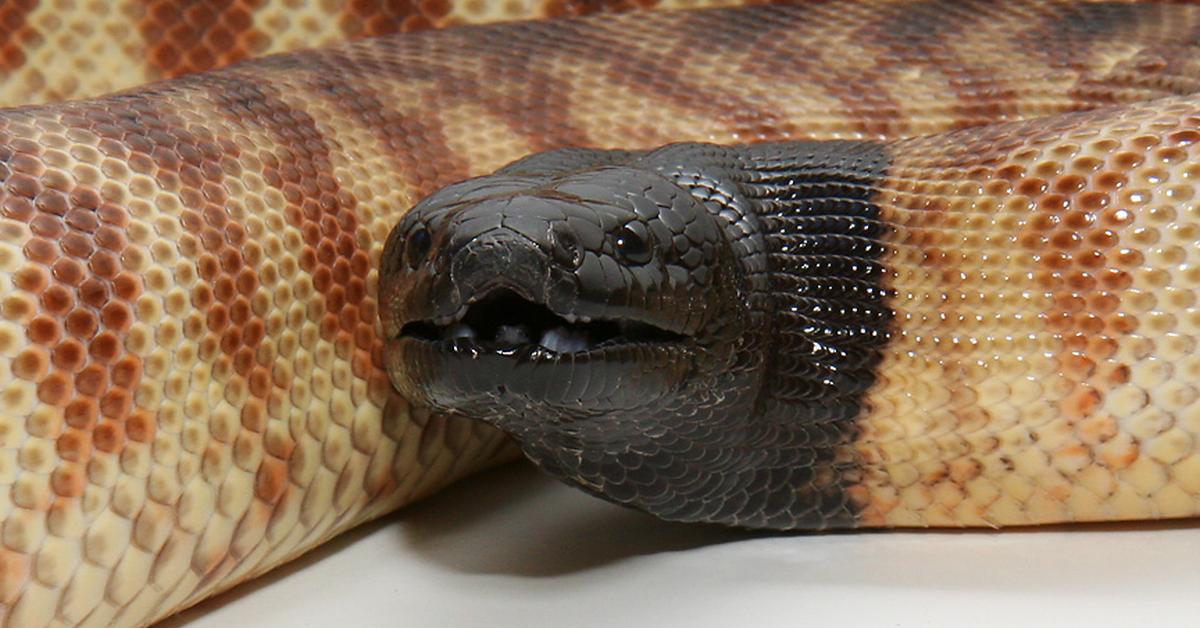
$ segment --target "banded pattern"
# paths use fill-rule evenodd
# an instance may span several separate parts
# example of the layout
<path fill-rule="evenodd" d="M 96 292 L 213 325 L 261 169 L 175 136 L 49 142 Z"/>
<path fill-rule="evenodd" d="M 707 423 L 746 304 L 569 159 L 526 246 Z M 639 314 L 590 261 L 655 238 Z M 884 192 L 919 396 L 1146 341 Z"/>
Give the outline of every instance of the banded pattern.
<path fill-rule="evenodd" d="M 867 2 L 618 16 L 417 33 L 261 60 L 104 99 L 0 111 L 0 424 L 0 608 L 11 625 L 146 623 L 292 557 L 338 532 L 512 454 L 493 432 L 427 415 L 391 395 L 381 369 L 375 271 L 387 230 L 416 199 L 456 179 L 489 172 L 532 151 L 572 144 L 639 149 L 682 140 L 727 142 L 808 137 L 878 139 L 1148 100 L 1195 89 L 1197 8 L 1183 5 L 930 3 L 905 7 Z M 918 221 L 965 215 L 930 208 L 971 206 L 971 191 L 1009 176 L 1034 206 L 1054 193 L 1085 204 L 1084 190 L 1050 188 L 1067 175 L 1067 156 L 1017 151 L 1008 139 L 969 134 L 895 144 L 881 212 L 915 242 L 962 232 L 922 228 Z M 937 470 L 970 466 L 927 444 L 906 458 L 896 451 L 917 426 L 888 424 L 886 403 L 907 404 L 895 355 L 884 361 L 876 414 L 862 419 L 863 440 L 850 453 L 879 463 L 851 488 L 867 523 L 946 523 L 952 501 L 921 500 L 973 486 Z M 1158 150 L 1191 150 L 1154 121 L 1169 110 L 1150 104 L 1133 131 L 1113 112 L 1065 120 L 1115 134 L 1119 146 L 1090 148 L 1103 138 L 1073 140 L 1103 165 L 1085 181 L 1131 181 L 1105 191 L 1111 205 L 1136 188 L 1158 205 L 1189 171 L 1186 165 L 1160 163 Z M 1052 404 L 1099 381 L 1146 337 L 1183 351 L 1189 342 L 1162 331 L 1145 285 L 1169 301 L 1159 275 L 1133 274 L 1112 308 L 1146 321 L 1120 335 L 1111 355 L 1085 354 L 1098 366 L 1046 396 Z M 1153 260 L 1167 226 L 1138 222 L 1119 231 Z M 5 3 L 17 33 L 56 24 L 34 3 Z M 90 60 L 147 57 L 140 42 L 130 49 L 80 48 Z M 48 48 L 30 45 L 19 70 L 49 72 Z M 47 76 L 41 82 L 59 97 L 91 89 Z M 1052 443 L 1050 423 L 1030 423 L 1027 442 Z M 80 32 L 110 30 L 108 21 L 62 18 Z M 931 169 L 957 155 L 982 169 Z M 905 321 L 921 319 L 915 301 L 895 303 Z M 1076 350 L 1046 329 L 1054 356 Z M 892 276 L 898 295 L 923 276 Z M 1135 470 L 1112 479 L 1176 476 L 1160 467 L 1158 476 Z M 930 416 L 957 418 L 958 398 Z M 1041 139 L 1036 124 L 1005 129 Z M 1060 484 L 1050 484 L 1037 499 L 1061 496 Z M 1097 399 L 1120 403 L 1116 387 Z M 932 359 L 925 379 L 943 376 Z M 1008 467 L 999 453 L 988 469 Z M 105 74 L 96 66 L 75 77 Z"/>
<path fill-rule="evenodd" d="M 190 0 L 10 0 L 0 4 L 0 106 L 12 106 L 97 96 L 164 78 L 213 69 L 249 58 L 332 44 L 343 40 L 457 25 L 646 9 L 748 4 L 734 0 L 512 0 L 493 2 L 482 0 L 222 0 L 197 2 Z"/>
<path fill-rule="evenodd" d="M 1113 3 L 1005 6 L 928 2 L 803 8 L 808 21 L 786 32 L 772 31 L 770 18 L 796 10 L 763 11 L 763 38 L 716 37 L 707 47 L 736 61 L 748 84 L 725 105 L 741 131 L 758 138 L 797 132 L 814 138 L 874 138 L 861 144 L 780 144 L 775 165 L 755 163 L 756 147 L 734 148 L 747 162 L 733 168 L 728 157 L 706 166 L 712 147 L 684 145 L 670 155 L 688 175 L 715 176 L 718 187 L 737 184 L 761 219 L 770 257 L 775 343 L 763 351 L 746 339 L 739 367 L 766 358 L 764 393 L 750 406 L 744 389 L 723 389 L 724 408 L 708 398 L 717 381 L 689 391 L 696 405 L 666 395 L 653 403 L 678 410 L 674 424 L 658 406 L 597 413 L 610 431 L 591 425 L 586 402 L 580 418 L 519 388 L 516 402 L 546 411 L 540 420 L 523 407 L 510 416 L 463 377 L 465 408 L 515 434 L 526 453 L 547 470 L 594 493 L 671 518 L 763 527 L 1001 525 L 1193 515 L 1200 507 L 1192 481 L 1173 481 L 1197 466 L 1192 426 L 1181 424 L 1198 395 L 1176 372 L 1194 353 L 1190 278 L 1195 231 L 1187 221 L 1194 185 L 1188 172 L 1200 33 L 1196 7 Z M 863 220 L 879 243 L 835 253 L 857 264 L 881 264 L 886 309 L 894 313 L 891 342 L 877 346 L 882 359 L 866 392 L 836 382 L 875 359 L 814 338 L 814 325 L 853 323 L 872 315 L 869 302 L 807 316 L 814 291 L 839 292 L 812 260 L 790 261 L 811 236 L 815 246 L 850 246 L 837 228 L 869 233 L 842 218 Z M 805 82 L 755 92 L 757 71 L 787 72 L 797 65 L 769 64 L 773 45 L 821 65 Z M 672 105 L 686 107 L 725 98 L 707 74 L 654 69 L 689 89 Z M 715 11 L 686 16 L 690 28 L 717 33 L 727 15 Z M 579 278 L 578 292 L 622 289 L 586 282 L 620 280 L 606 272 L 605 278 Z M 621 365 L 585 374 L 611 387 Z M 1173 247 L 1158 247 L 1167 224 L 1183 227 Z M 443 400 L 456 398 L 452 372 L 436 384 Z M 858 172 L 869 162 L 887 166 L 878 183 Z M 791 268 L 799 264 L 824 282 L 814 290 Z M 843 149 L 880 156 L 838 165 Z M 824 116 L 815 102 L 830 97 L 829 111 L 853 111 L 851 117 Z M 1013 49 L 1038 53 L 1014 66 Z M 774 103 L 790 87 L 805 95 Z M 645 186 L 619 191 L 636 199 Z M 667 58 L 688 58 L 680 45 Z M 996 123 L 1056 113 L 1028 122 Z M 641 317 L 668 316 L 648 308 Z M 791 119 L 813 124 L 797 131 Z M 609 171 L 594 175 L 613 185 Z"/>
<path fill-rule="evenodd" d="M 887 282 L 898 321 L 852 453 L 866 471 L 858 488 L 862 525 L 1005 525 L 1193 516 L 1200 512 L 1200 399 L 1195 383 L 1200 371 L 1200 310 L 1195 305 L 1200 286 L 1200 208 L 1193 202 L 1200 190 L 1200 106 L 1190 98 L 891 144 L 894 165 L 876 195 L 890 230 Z"/>
<path fill-rule="evenodd" d="M 874 386 L 859 400 L 813 396 L 811 376 L 816 357 L 796 354 L 813 337 L 807 321 L 793 322 L 780 310 L 765 393 L 748 421 L 749 409 L 686 408 L 680 415 L 713 414 L 692 434 L 671 433 L 669 423 L 628 415 L 631 455 L 606 457 L 588 446 L 626 443 L 602 436 L 593 444 L 574 432 L 521 440 L 526 452 L 541 464 L 597 493 L 672 518 L 761 526 L 992 525 L 1189 515 L 1200 502 L 1172 478 L 1193 465 L 1192 431 L 1174 424 L 1194 399 L 1189 386 L 1171 383 L 1170 372 L 1191 354 L 1189 285 L 1173 289 L 1169 308 L 1156 293 L 1122 310 L 1126 291 L 1143 292 L 1134 272 L 1160 237 L 1143 225 L 1126 234 L 1106 211 L 1129 223 L 1164 181 L 1174 181 L 1155 212 L 1175 219 L 1189 207 L 1191 181 L 1157 162 L 1147 175 L 1147 152 L 1160 146 L 1184 169 L 1193 131 L 1187 109 L 1196 86 L 1199 13 L 1191 6 L 1122 4 L 993 6 L 933 2 L 897 5 L 862 4 L 762 10 L 763 38 L 716 37 L 706 47 L 729 57 L 749 79 L 723 110 L 760 113 L 734 119 L 738 134 L 789 135 L 796 127 L 771 128 L 771 115 L 813 123 L 797 132 L 820 138 L 875 138 L 853 150 L 879 154 L 887 169 L 878 184 L 858 176 L 853 162 L 837 167 L 839 146 L 781 145 L 798 153 L 774 166 L 747 165 L 743 190 L 769 207 L 759 207 L 772 256 L 775 299 L 787 305 L 800 288 L 787 257 L 800 238 L 844 210 L 885 225 L 873 232 L 881 245 L 850 257 L 868 264 L 881 246 L 886 307 L 896 313 Z M 672 106 L 701 106 L 688 97 L 701 93 L 710 105 L 726 98 L 707 74 L 656 67 L 646 78 L 664 75 L 689 88 Z M 797 65 L 760 63 L 776 45 L 822 64 L 805 82 L 776 84 L 755 71 L 786 73 Z M 1176 250 L 1152 262 L 1154 287 L 1165 289 L 1170 275 L 1191 272 L 1182 250 L 1193 233 L 1187 227 Z M 1165 369 L 1136 330 L 1152 315 L 1160 342 L 1172 342 L 1175 360 Z M 690 464 L 711 473 L 662 498 L 667 469 Z M 1124 381 L 1147 360 L 1173 399 L 1159 406 L 1145 382 Z M 711 12 L 685 16 L 690 28 L 713 33 L 733 13 Z M 551 431 L 533 423 L 496 421 L 515 434 Z M 664 432 L 677 451 L 665 456 L 644 435 Z M 774 31 L 772 18 L 804 13 L 805 23 Z M 877 60 L 875 66 L 845 72 L 835 69 L 848 58 Z M 860 104 L 852 118 L 822 113 L 849 109 L 820 99 Z M 1015 67 L 1011 51 L 1028 49 L 1040 55 Z M 795 204 L 769 208 L 781 185 Z M 1154 415 L 1151 425 L 1134 426 L 1130 411 Z M 637 147 L 592 136 L 587 143 L 624 148 Z M 1136 105 L 1072 115 L 1063 113 L 1123 103 Z M 818 222 L 798 227 L 796 217 L 812 211 Z M 545 446 L 556 438 L 573 443 L 559 452 Z M 1060 114 L 1022 123 L 993 124 L 1043 114 Z M 892 138 L 926 132 L 939 133 L 916 141 Z M 668 58 L 687 58 L 686 46 L 677 46 Z M 730 462 L 747 449 L 748 467 Z M 744 477 L 772 478 L 776 485 L 745 481 Z M 790 88 L 804 93 L 775 103 Z M 1120 116 L 1153 118 L 1133 125 Z M 1112 397 L 1133 399 L 1109 408 Z M 890 99 L 861 105 L 881 93 Z M 756 183 L 775 189 L 754 194 Z M 905 86 L 889 94 L 885 83 Z"/>

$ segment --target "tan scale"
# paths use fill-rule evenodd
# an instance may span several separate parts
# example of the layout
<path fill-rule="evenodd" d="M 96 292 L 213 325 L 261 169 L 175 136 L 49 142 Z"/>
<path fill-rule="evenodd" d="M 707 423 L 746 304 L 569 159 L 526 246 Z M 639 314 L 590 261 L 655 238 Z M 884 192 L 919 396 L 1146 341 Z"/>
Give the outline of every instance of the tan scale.
<path fill-rule="evenodd" d="M 251 153 L 239 178 L 220 181 L 225 223 L 239 225 L 234 240 L 209 251 L 176 176 L 156 174 L 95 135 L 46 115 L 9 117 L 7 129 L 41 144 L 40 163 L 12 159 L 12 171 L 35 176 L 48 190 L 82 190 L 121 211 L 73 225 L 110 242 L 111 254 L 81 240 L 61 240 L 62 249 L 79 248 L 77 259 L 46 259 L 49 269 L 27 265 L 52 253 L 50 243 L 64 235 L 59 226 L 3 221 L 0 227 L 0 380 L 5 410 L 0 422 L 0 492 L 0 606 L 6 625 L 138 625 L 189 605 L 297 555 L 356 523 L 376 517 L 481 467 L 512 456 L 496 435 L 406 408 L 371 364 L 378 346 L 344 351 L 347 344 L 320 338 L 321 308 L 312 273 L 301 268 L 302 235 L 282 218 L 283 192 L 266 184 Z M 164 0 L 156 2 L 30 2 L 5 5 L 5 24 L 21 24 L 8 36 L 0 100 L 20 104 L 93 95 L 253 56 L 362 36 L 455 23 L 538 17 L 560 12 L 541 2 L 507 6 L 503 14 L 445 6 L 455 15 L 398 14 L 392 9 L 347 3 L 215 3 L 213 13 Z M 362 289 L 372 289 L 379 245 L 401 210 L 434 183 L 411 189 L 363 159 L 389 152 L 364 132 L 355 136 L 328 107 L 312 110 L 349 156 L 335 165 L 334 177 L 352 183 L 361 223 L 352 237 L 362 246 Z M 260 366 L 241 374 L 229 358 L 213 360 L 232 323 L 262 337 L 251 357 Z M 202 99 L 166 100 L 156 113 L 182 127 L 184 120 L 220 117 Z M 233 254 L 253 272 L 252 290 L 213 306 L 220 292 L 246 279 L 246 272 L 223 272 L 222 257 Z M 244 148 L 270 153 L 276 138 L 227 127 L 219 132 Z M 531 147 L 497 147 L 470 168 L 477 173 L 525 154 Z M 463 122 L 478 129 L 454 137 L 486 136 L 489 123 L 479 107 L 466 104 Z M 288 384 L 260 401 L 251 392 L 266 382 Z M 115 292 L 128 298 L 81 308 L 81 299 L 108 299 Z M 363 335 L 373 342 L 374 311 Z M 118 228 L 102 232 L 106 218 Z"/>
<path fill-rule="evenodd" d="M 223 0 L 196 2 L 189 0 L 13 0 L 0 5 L 0 105 L 13 106 L 95 96 L 165 78 L 218 68 L 243 59 L 325 45 L 355 38 L 458 25 L 547 18 L 598 12 L 688 8 L 748 4 L 738 0 L 602 0 L 583 3 L 558 0 L 398 0 Z"/>
<path fill-rule="evenodd" d="M 1200 451 L 1196 444 L 1200 399 L 1192 377 L 1200 366 L 1196 350 L 1200 253 L 1194 239 L 1200 232 L 1196 144 L 1200 139 L 1200 112 L 1189 99 L 1101 114 L 1082 114 L 1038 129 L 1028 123 L 896 144 L 894 163 L 878 197 L 885 219 L 894 224 L 886 263 L 898 322 L 854 450 L 869 466 L 861 491 L 868 525 L 1006 525 L 1191 516 L 1200 508 L 1200 486 L 1191 471 L 1200 470 Z"/>

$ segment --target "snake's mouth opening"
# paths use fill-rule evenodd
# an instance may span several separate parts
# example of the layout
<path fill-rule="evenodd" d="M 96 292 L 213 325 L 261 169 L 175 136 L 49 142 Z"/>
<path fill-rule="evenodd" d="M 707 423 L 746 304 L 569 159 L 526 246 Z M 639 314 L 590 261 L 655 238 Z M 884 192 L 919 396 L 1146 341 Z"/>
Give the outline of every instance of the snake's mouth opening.
<path fill-rule="evenodd" d="M 401 328 L 400 336 L 442 344 L 447 349 L 497 352 L 504 353 L 525 349 L 539 349 L 556 354 L 571 354 L 630 344 L 662 344 L 679 343 L 685 340 L 685 336 L 644 322 L 620 319 L 598 319 L 569 314 L 559 315 L 544 305 L 533 302 L 508 289 L 496 289 L 462 309 L 457 315 L 435 320 L 409 322 Z"/>

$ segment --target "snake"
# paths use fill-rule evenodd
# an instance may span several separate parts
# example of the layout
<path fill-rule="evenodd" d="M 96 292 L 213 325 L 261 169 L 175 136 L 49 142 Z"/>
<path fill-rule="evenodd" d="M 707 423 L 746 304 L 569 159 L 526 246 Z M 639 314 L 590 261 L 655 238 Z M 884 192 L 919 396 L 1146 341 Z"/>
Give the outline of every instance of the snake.
<path fill-rule="evenodd" d="M 1187 4 L 1053 1 L 892 3 L 879 0 L 583 15 L 603 2 L 495 16 L 483 4 L 423 2 L 404 13 L 388 3 L 130 3 L 117 12 L 24 0 L 0 7 L 5 104 L 0 114 L 0 520 L 0 608 L 4 625 L 146 625 L 285 562 L 342 532 L 523 453 L 548 472 L 597 495 L 670 519 L 786 529 L 1017 525 L 1194 516 L 1200 487 L 1196 248 L 1197 44 L 1200 10 Z M 544 19 L 474 26 L 501 17 Z"/>
<path fill-rule="evenodd" d="M 736 82 L 739 102 L 758 103 L 761 118 L 810 121 L 799 140 L 724 143 L 679 141 L 660 147 L 565 148 L 536 153 L 486 175 L 446 187 L 420 201 L 393 229 L 379 264 L 386 366 L 397 389 L 410 401 L 501 428 L 544 472 L 595 495 L 670 520 L 778 530 L 914 526 L 1003 526 L 1195 516 L 1200 476 L 1197 328 L 1200 249 L 1194 146 L 1200 138 L 1195 100 L 1196 9 L 1161 5 L 995 5 L 934 2 L 763 10 L 759 32 L 738 32 L 734 11 L 725 27 L 695 28 L 713 39 L 674 46 L 747 55 L 713 80 Z M 864 117 L 846 130 L 810 111 L 792 116 L 779 91 L 791 88 L 814 109 L 842 107 Z M 685 83 L 704 72 L 685 63 L 668 81 Z M 687 89 L 730 109 L 708 84 Z M 815 68 L 804 80 L 777 79 L 798 66 Z M 878 13 L 864 23 L 855 9 Z M 748 86 L 771 83 L 766 95 Z"/>
<path fill-rule="evenodd" d="M 501 428 L 545 472 L 599 497 L 671 520 L 779 530 L 878 527 L 985 527 L 1196 516 L 1200 503 L 1200 394 L 1196 389 L 1200 228 L 1197 198 L 1196 7 L 1171 5 L 932 2 L 761 10 L 756 26 L 738 33 L 735 10 L 682 47 L 746 56 L 712 81 L 735 81 L 738 103 L 757 104 L 761 120 L 806 121 L 799 138 L 769 141 L 695 141 L 549 150 L 438 191 L 418 203 L 394 228 L 379 264 L 386 366 L 397 389 L 409 400 Z M 724 111 L 736 110 L 707 84 L 688 88 Z M 704 81 L 704 72 L 684 61 L 669 81 Z M 796 67 L 813 69 L 801 79 L 785 78 Z M 849 121 L 822 114 L 852 111 Z"/>

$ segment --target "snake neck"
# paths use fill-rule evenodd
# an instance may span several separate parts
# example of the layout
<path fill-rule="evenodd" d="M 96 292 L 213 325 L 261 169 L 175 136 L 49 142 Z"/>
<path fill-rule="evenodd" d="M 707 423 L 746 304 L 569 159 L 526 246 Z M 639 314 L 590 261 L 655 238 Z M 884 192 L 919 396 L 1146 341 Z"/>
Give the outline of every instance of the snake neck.
<path fill-rule="evenodd" d="M 853 442 L 866 393 L 873 386 L 893 316 L 885 298 L 882 237 L 887 230 L 873 196 L 888 163 L 885 149 L 875 142 L 788 142 L 727 148 L 692 144 L 677 145 L 651 153 L 642 160 L 694 194 L 722 219 L 745 281 L 750 326 L 740 340 L 738 363 L 756 363 L 753 377 L 728 384 L 729 402 L 712 409 L 709 421 L 722 436 L 705 445 L 722 449 L 721 457 L 733 462 L 706 470 L 731 488 L 697 519 L 754 527 L 806 527 L 840 525 L 854 521 L 857 507 L 849 495 L 855 479 L 855 464 L 844 456 L 845 444 Z M 741 396 L 738 386 L 754 387 Z"/>
<path fill-rule="evenodd" d="M 704 201 L 724 222 L 748 290 L 746 300 L 756 328 L 745 344 L 764 351 L 762 386 L 756 395 L 754 417 L 801 423 L 848 422 L 859 413 L 861 396 L 873 384 L 882 346 L 888 341 L 892 312 L 885 301 L 882 235 L 887 231 L 874 198 L 877 183 L 887 167 L 887 153 L 878 142 L 784 142 L 725 148 L 696 144 L 681 144 L 651 153 L 643 159 Z"/>
<path fill-rule="evenodd" d="M 862 397 L 874 383 L 882 347 L 887 343 L 893 314 L 885 301 L 883 247 L 880 240 L 887 228 L 873 199 L 876 184 L 888 162 L 882 146 L 871 142 L 795 142 L 743 148 L 740 186 L 760 224 L 766 253 L 767 271 L 761 285 L 765 292 L 772 338 L 765 371 L 770 385 L 764 388 L 760 400 L 761 416 L 769 420 L 838 426 L 844 432 L 861 410 Z"/>

